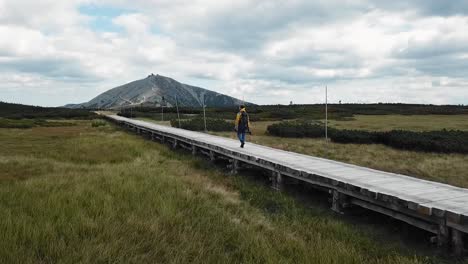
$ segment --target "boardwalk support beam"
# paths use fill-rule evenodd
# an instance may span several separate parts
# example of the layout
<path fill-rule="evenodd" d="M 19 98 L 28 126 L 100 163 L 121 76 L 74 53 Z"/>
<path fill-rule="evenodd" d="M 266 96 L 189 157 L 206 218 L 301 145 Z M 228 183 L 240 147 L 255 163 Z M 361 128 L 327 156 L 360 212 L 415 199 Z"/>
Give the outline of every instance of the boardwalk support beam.
<path fill-rule="evenodd" d="M 452 234 L 452 240 L 451 238 L 452 248 L 453 254 L 458 257 L 463 256 L 464 252 L 464 247 L 463 234 L 461 231 L 452 228 L 451 232 Z"/>
<path fill-rule="evenodd" d="M 228 167 L 230 168 L 230 174 L 233 175 L 237 174 L 238 173 L 239 165 L 240 162 L 236 159 L 229 159 L 229 163 L 230 163 Z"/>
<path fill-rule="evenodd" d="M 440 252 L 445 254 L 448 252 L 449 238 L 450 238 L 449 233 L 449 229 L 445 223 L 446 222 L 439 224 L 437 235 L 437 247 Z"/>
<path fill-rule="evenodd" d="M 209 153 L 209 158 L 211 162 L 215 162 L 216 158 L 215 156 L 215 152 L 210 150 Z"/>
<path fill-rule="evenodd" d="M 398 220 L 402 221 L 419 228 L 425 230 L 434 234 L 439 234 L 438 225 L 431 223 L 411 217 L 393 210 L 382 207 L 368 202 L 353 198 L 351 198 L 350 203 L 379 213 L 384 214 Z"/>
<path fill-rule="evenodd" d="M 196 155 L 197 153 L 197 147 L 194 145 L 192 145 L 192 155 Z"/>
<path fill-rule="evenodd" d="M 270 180 L 272 184 L 272 188 L 277 191 L 281 191 L 285 188 L 284 187 L 283 177 L 281 173 L 276 171 L 272 171 L 271 174 Z"/>
<path fill-rule="evenodd" d="M 337 190 L 333 190 L 331 191 L 332 195 L 332 205 L 331 209 L 335 212 L 339 214 L 343 214 L 343 210 L 346 206 L 347 208 L 347 196 Z"/>

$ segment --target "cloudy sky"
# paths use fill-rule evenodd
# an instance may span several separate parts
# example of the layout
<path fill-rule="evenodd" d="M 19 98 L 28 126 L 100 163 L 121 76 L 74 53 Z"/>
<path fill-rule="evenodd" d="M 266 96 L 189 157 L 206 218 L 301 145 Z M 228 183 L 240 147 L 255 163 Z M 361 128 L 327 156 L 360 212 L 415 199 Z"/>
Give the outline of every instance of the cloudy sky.
<path fill-rule="evenodd" d="M 323 103 L 324 86 L 328 85 L 331 102 L 393 102 L 451 104 L 468 104 L 468 0 L 374 0 L 318 0 L 263 1 L 259 0 L 193 0 L 189 1 L 175 0 L 65 0 L 0 0 L 0 101 L 52 106 L 88 101 L 100 93 L 118 85 L 146 77 L 150 73 L 165 75 L 186 83 L 206 88 L 261 104 L 284 103 Z"/>

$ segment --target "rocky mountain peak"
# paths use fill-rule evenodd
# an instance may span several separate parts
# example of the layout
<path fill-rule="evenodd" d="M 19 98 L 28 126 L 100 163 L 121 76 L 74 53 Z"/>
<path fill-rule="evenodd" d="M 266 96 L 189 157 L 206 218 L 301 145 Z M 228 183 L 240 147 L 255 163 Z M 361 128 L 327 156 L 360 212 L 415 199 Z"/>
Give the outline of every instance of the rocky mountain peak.
<path fill-rule="evenodd" d="M 82 104 L 67 105 L 67 107 L 76 108 L 102 108 L 113 109 L 135 105 L 158 106 L 164 105 L 167 106 L 174 106 L 177 100 L 178 106 L 193 107 L 201 107 L 204 103 L 209 107 L 230 107 L 239 105 L 243 103 L 241 100 L 235 98 L 202 88 L 181 83 L 171 78 L 157 74 L 151 73 L 144 79 L 134 81 L 121 86 L 116 87 L 105 92 L 99 95 L 90 101 Z"/>

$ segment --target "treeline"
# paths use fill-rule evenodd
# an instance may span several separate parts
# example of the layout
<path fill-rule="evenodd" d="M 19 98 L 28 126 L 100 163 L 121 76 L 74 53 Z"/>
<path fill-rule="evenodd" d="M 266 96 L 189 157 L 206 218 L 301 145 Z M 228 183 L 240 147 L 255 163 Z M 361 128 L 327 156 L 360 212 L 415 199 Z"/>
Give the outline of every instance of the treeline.
<path fill-rule="evenodd" d="M 18 104 L 0 102 L 0 117 L 11 119 L 92 119 L 98 116 L 94 113 L 85 109 L 73 109 L 57 107 L 45 107 L 33 106 Z"/>
<path fill-rule="evenodd" d="M 350 119 L 355 115 L 386 115 L 390 114 L 411 115 L 425 115 L 434 114 L 445 115 L 468 114 L 468 106 L 446 105 L 427 105 L 405 104 L 330 104 L 328 107 L 329 118 L 337 120 Z M 255 105 L 249 106 L 247 108 L 251 121 L 263 121 L 286 120 L 298 119 L 305 120 L 314 120 L 323 119 L 325 115 L 325 108 L 323 104 L 315 104 L 311 105 L 265 105 L 259 106 Z M 206 116 L 211 118 L 234 119 L 235 115 L 238 111 L 238 107 L 215 108 L 205 108 Z M 145 117 L 161 115 L 161 108 L 147 107 L 133 107 L 133 114 L 137 117 Z M 179 114 L 185 118 L 204 115 L 202 107 L 179 107 Z M 164 108 L 164 113 L 178 113 L 175 107 Z M 130 112 L 130 109 L 126 108 L 122 112 Z"/>
<path fill-rule="evenodd" d="M 204 118 L 193 118 L 195 119 L 184 120 L 180 120 L 180 127 L 179 122 L 176 118 L 171 120 L 171 126 L 194 131 L 204 131 L 205 129 Z M 234 127 L 234 123 L 223 120 L 225 119 L 210 118 L 206 118 L 206 127 L 208 131 L 214 131 L 218 132 L 223 131 L 233 131 Z"/>
<path fill-rule="evenodd" d="M 383 132 L 373 132 L 358 130 L 341 130 L 333 128 L 328 128 L 328 137 L 334 142 L 341 143 L 370 144 L 383 144 L 394 148 L 407 150 L 431 152 L 450 153 L 459 153 L 468 154 L 468 131 L 449 130 L 416 132 L 411 131 L 395 130 Z M 300 138 L 304 137 L 317 138 L 325 136 L 325 129 L 323 124 L 319 123 L 297 122 L 282 122 L 268 126 L 267 131 L 270 134 L 275 136 Z"/>

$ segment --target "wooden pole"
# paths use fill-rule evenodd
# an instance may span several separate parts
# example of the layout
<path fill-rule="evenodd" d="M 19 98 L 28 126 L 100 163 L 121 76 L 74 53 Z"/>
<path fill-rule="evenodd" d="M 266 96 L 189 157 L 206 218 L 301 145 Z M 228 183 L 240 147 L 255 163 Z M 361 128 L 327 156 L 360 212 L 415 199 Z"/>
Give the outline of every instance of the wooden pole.
<path fill-rule="evenodd" d="M 161 104 L 161 121 L 164 121 L 164 117 L 163 108 L 164 97 L 162 97 Z"/>
<path fill-rule="evenodd" d="M 178 119 L 178 121 L 179 129 L 181 127 L 180 122 L 180 118 L 178 106 L 178 102 L 177 95 L 175 97 L 176 103 L 176 107 Z"/>
<path fill-rule="evenodd" d="M 327 87 L 326 85 L 325 94 L 325 113 L 326 117 L 325 124 L 325 132 L 326 142 L 328 142 L 328 96 Z"/>
<path fill-rule="evenodd" d="M 206 118 L 205 105 L 205 97 L 203 94 L 203 107 L 204 123 L 204 131 L 207 132 Z"/>

